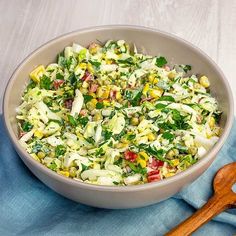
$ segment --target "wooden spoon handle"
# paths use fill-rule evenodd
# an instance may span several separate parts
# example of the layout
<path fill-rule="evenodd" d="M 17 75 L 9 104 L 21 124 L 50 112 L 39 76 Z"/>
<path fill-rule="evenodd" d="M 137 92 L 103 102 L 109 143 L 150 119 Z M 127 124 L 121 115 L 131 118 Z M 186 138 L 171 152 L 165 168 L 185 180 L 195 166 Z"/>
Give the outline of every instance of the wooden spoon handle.
<path fill-rule="evenodd" d="M 166 234 L 166 236 L 186 236 L 191 234 L 192 233 L 205 223 L 207 222 L 220 212 L 230 207 L 229 202 L 230 195 L 222 195 L 215 193 L 215 195 L 211 198 L 209 200 L 205 205 L 194 214 L 179 225 Z"/>

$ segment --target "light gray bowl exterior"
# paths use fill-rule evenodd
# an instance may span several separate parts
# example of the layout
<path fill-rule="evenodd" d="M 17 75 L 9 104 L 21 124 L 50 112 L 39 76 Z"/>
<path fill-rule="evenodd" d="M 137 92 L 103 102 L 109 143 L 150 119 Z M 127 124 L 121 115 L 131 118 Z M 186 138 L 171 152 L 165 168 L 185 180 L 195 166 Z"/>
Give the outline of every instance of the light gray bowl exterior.
<path fill-rule="evenodd" d="M 209 57 L 196 47 L 181 39 L 166 33 L 152 29 L 136 26 L 100 26 L 81 30 L 64 35 L 49 42 L 35 51 L 24 60 L 14 72 L 5 90 L 3 108 L 5 125 L 11 140 L 17 152 L 25 164 L 41 181 L 61 195 L 78 202 L 97 207 L 115 209 L 140 207 L 156 203 L 165 199 L 173 195 L 192 182 L 202 174 L 210 165 L 224 143 L 230 131 L 233 121 L 233 102 L 231 90 L 225 77 L 219 68 Z M 36 161 L 20 146 L 17 136 L 16 108 L 21 102 L 20 98 L 25 87 L 29 79 L 28 75 L 35 66 L 42 64 L 46 65 L 55 61 L 57 54 L 62 51 L 64 47 L 76 42 L 86 47 L 97 39 L 102 42 L 111 39 L 117 40 L 123 39 L 130 43 L 134 43 L 141 51 L 153 55 L 164 55 L 170 63 L 187 64 L 192 65 L 192 72 L 204 74 L 209 77 L 211 84 L 211 94 L 216 97 L 219 102 L 220 109 L 224 112 L 220 124 L 224 131 L 216 145 L 196 164 L 185 171 L 173 177 L 158 182 L 135 186 L 114 187 L 93 185 L 84 183 L 61 176 L 40 164 Z"/>

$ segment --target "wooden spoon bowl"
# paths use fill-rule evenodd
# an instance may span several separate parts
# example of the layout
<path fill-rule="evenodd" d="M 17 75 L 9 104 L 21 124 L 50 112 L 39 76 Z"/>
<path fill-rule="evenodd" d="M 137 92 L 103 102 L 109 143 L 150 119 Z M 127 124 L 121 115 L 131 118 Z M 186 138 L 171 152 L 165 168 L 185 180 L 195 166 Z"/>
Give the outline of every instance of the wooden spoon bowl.
<path fill-rule="evenodd" d="M 184 236 L 189 235 L 195 231 L 205 223 L 224 210 L 236 206 L 236 194 L 232 190 L 233 185 L 236 183 L 236 162 L 225 165 L 219 170 L 215 176 L 213 183 L 214 195 L 209 199 L 207 203 L 194 214 L 179 225 L 166 234 L 168 236 L 179 236 L 177 235 Z"/>

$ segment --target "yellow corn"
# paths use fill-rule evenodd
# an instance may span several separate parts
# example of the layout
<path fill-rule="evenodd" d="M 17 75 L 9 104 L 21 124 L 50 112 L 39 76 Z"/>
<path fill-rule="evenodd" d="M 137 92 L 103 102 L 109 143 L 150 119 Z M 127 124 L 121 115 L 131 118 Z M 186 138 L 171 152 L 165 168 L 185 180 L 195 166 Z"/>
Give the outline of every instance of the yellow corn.
<path fill-rule="evenodd" d="M 169 71 L 168 78 L 170 79 L 174 79 L 176 75 L 176 73 L 172 71 L 170 73 Z"/>
<path fill-rule="evenodd" d="M 175 173 L 174 173 L 168 172 L 170 173 L 165 174 L 165 178 L 166 176 L 167 178 L 175 175 Z"/>
<path fill-rule="evenodd" d="M 116 98 L 117 100 L 121 99 L 121 95 L 120 91 L 117 91 L 116 94 Z"/>
<path fill-rule="evenodd" d="M 127 148 L 128 146 L 128 144 L 121 143 L 117 143 L 119 144 L 116 144 L 116 148 Z"/>
<path fill-rule="evenodd" d="M 105 106 L 110 106 L 111 104 L 109 100 L 103 100 L 104 107 Z"/>
<path fill-rule="evenodd" d="M 95 121 L 103 120 L 101 119 L 103 118 L 100 112 L 96 112 L 93 118 L 94 122 Z"/>
<path fill-rule="evenodd" d="M 153 141 L 157 138 L 156 137 L 153 133 L 149 133 L 148 135 L 148 139 L 149 141 Z"/>
<path fill-rule="evenodd" d="M 153 85 L 154 84 L 158 83 L 158 79 L 156 78 L 154 74 L 150 74 L 148 77 L 149 83 L 150 81 Z"/>
<path fill-rule="evenodd" d="M 208 77 L 204 76 L 202 76 L 199 80 L 200 84 L 204 87 L 207 88 L 211 85 L 210 84 Z"/>
<path fill-rule="evenodd" d="M 66 177 L 69 177 L 69 172 L 67 171 L 58 171 L 57 173 Z"/>
<path fill-rule="evenodd" d="M 92 63 L 88 63 L 87 65 L 87 69 L 92 75 L 94 73 L 94 69 L 92 65 L 90 64 Z"/>
<path fill-rule="evenodd" d="M 131 120 L 131 124 L 134 126 L 138 125 L 139 123 L 139 119 L 137 117 L 133 117 Z"/>
<path fill-rule="evenodd" d="M 179 164 L 179 159 L 174 159 L 170 162 L 175 166 L 178 166 Z"/>
<path fill-rule="evenodd" d="M 30 154 L 33 158 L 34 159 L 39 162 L 40 162 L 40 160 L 38 156 L 34 153 L 33 153 L 31 154 Z"/>
<path fill-rule="evenodd" d="M 94 97 L 91 101 L 87 102 L 86 106 L 89 111 L 91 111 L 95 109 L 96 107 L 97 101 Z"/>
<path fill-rule="evenodd" d="M 34 82 L 38 83 L 40 82 L 40 78 L 45 72 L 45 67 L 42 65 L 41 65 L 36 68 L 30 73 L 30 77 Z"/>
<path fill-rule="evenodd" d="M 110 59 L 106 59 L 105 58 L 106 64 L 112 64 L 113 61 Z"/>
<path fill-rule="evenodd" d="M 149 83 L 146 83 L 143 89 L 142 93 L 145 95 L 146 95 L 149 89 Z"/>
<path fill-rule="evenodd" d="M 89 83 L 85 81 L 82 83 L 82 87 L 84 88 L 88 88 L 89 87 Z"/>
<path fill-rule="evenodd" d="M 81 69 L 86 70 L 87 66 L 87 64 L 85 63 L 80 63 L 79 66 Z"/>
<path fill-rule="evenodd" d="M 162 96 L 163 90 L 159 88 L 155 88 L 157 89 L 151 89 L 149 93 L 152 98 L 160 98 Z"/>
<path fill-rule="evenodd" d="M 41 151 L 37 153 L 37 155 L 39 159 L 42 159 L 47 155 L 43 152 Z"/>
<path fill-rule="evenodd" d="M 89 51 L 92 55 L 96 54 L 101 47 L 100 45 L 96 43 L 92 43 L 89 47 Z"/>
<path fill-rule="evenodd" d="M 43 132 L 39 130 L 37 130 L 34 132 L 34 136 L 40 139 L 44 136 Z"/>
<path fill-rule="evenodd" d="M 209 122 L 210 129 L 211 127 L 212 129 L 215 125 L 215 121 L 214 117 L 210 117 Z"/>
<path fill-rule="evenodd" d="M 88 94 L 94 98 L 96 98 L 96 94 L 94 93 L 89 92 L 91 93 Z"/>
<path fill-rule="evenodd" d="M 92 98 L 90 102 L 94 105 L 96 106 L 97 102 L 97 99 L 93 98 L 93 100 Z"/>
<path fill-rule="evenodd" d="M 99 87 L 97 90 L 97 94 L 96 92 L 98 98 L 102 98 L 105 99 L 109 97 L 110 89 L 109 87 L 101 86 L 103 87 Z"/>
<path fill-rule="evenodd" d="M 137 163 L 143 168 L 147 167 L 146 166 L 146 161 L 138 157 L 137 159 Z"/>
<path fill-rule="evenodd" d="M 138 153 L 140 159 L 145 159 L 146 162 L 149 158 L 149 157 L 146 152 L 142 151 L 140 153 L 139 151 L 139 155 Z"/>

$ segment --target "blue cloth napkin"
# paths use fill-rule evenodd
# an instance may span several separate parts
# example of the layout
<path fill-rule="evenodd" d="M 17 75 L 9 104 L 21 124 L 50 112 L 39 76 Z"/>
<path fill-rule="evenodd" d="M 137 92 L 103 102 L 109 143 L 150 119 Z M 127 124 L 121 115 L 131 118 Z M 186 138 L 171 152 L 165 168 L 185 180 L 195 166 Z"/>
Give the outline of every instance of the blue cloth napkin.
<path fill-rule="evenodd" d="M 0 213 L 0 235 L 8 236 L 9 235 L 83 235 L 90 236 L 101 235 L 103 236 L 110 235 L 114 236 L 119 235 L 146 235 L 150 236 L 162 235 L 189 216 L 194 213 L 195 209 L 203 205 L 212 193 L 212 179 L 218 169 L 225 164 L 236 160 L 236 124 L 235 124 L 227 141 L 217 158 L 212 165 L 202 176 L 189 186 L 185 188 L 174 197 L 160 203 L 145 208 L 122 210 L 115 210 L 99 209 L 83 205 L 69 200 L 59 195 L 51 190 L 43 184 L 27 169 L 14 150 L 8 138 L 1 118 L 0 125 Z M 211 235 L 218 236 L 227 235 L 232 235 L 236 233 L 236 210 L 230 210 L 223 213 L 197 231 L 194 235 Z"/>

